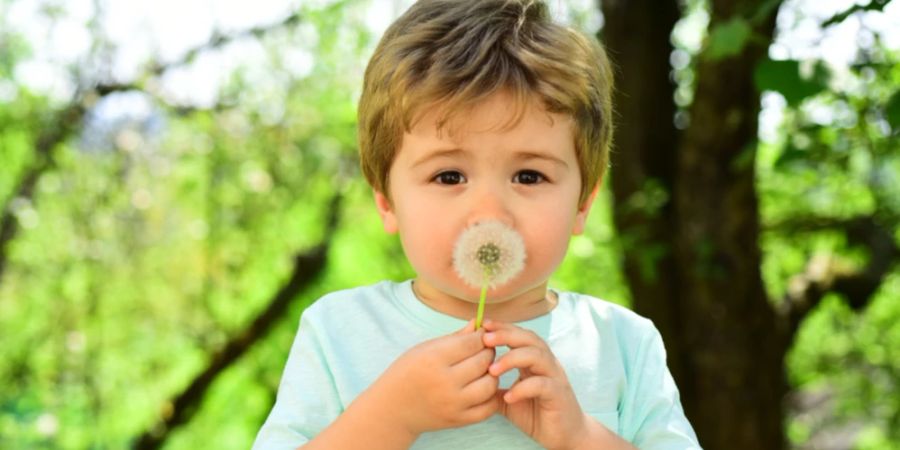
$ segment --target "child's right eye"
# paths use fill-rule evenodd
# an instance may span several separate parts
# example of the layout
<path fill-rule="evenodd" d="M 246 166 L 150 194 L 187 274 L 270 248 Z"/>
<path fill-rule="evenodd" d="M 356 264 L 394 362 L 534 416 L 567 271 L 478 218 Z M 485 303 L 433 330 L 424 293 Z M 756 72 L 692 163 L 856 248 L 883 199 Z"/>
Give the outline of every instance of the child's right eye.
<path fill-rule="evenodd" d="M 452 185 L 460 184 L 466 181 L 464 175 L 458 171 L 452 170 L 440 172 L 432 179 L 439 184 Z"/>

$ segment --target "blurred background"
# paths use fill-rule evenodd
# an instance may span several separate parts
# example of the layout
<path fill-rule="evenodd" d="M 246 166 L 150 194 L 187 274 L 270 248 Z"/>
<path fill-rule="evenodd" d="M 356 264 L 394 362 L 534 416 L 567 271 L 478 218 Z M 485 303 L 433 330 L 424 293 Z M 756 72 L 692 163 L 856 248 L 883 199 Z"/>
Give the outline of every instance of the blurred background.
<path fill-rule="evenodd" d="M 302 310 L 326 291 L 413 276 L 395 236 L 384 235 L 356 161 L 355 107 L 367 58 L 386 26 L 413 2 L 406 0 L 131 0 L 0 0 L 0 449 L 248 448 L 269 411 Z M 629 306 L 654 320 L 664 336 L 686 411 L 707 449 L 900 449 L 900 3 L 886 0 L 603 0 L 549 0 L 554 17 L 604 41 L 616 66 L 619 131 L 608 177 L 586 233 L 571 240 L 570 253 L 551 283 Z"/>

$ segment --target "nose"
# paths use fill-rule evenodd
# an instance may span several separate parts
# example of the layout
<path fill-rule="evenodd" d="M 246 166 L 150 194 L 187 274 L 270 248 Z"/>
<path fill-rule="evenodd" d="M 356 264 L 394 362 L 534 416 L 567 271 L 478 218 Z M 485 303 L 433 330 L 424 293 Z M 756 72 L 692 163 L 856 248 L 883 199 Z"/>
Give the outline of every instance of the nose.
<path fill-rule="evenodd" d="M 506 194 L 502 188 L 498 186 L 484 186 L 474 191 L 469 216 L 467 222 L 467 226 L 471 226 L 488 221 L 498 221 L 513 228 L 514 224 L 514 218 L 509 207 L 509 201 Z"/>

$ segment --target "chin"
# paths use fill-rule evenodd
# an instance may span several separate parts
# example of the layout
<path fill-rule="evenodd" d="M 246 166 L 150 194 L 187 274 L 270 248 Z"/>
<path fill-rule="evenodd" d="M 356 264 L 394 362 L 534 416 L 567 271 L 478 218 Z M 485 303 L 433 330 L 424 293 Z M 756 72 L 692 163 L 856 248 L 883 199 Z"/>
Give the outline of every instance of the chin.
<path fill-rule="evenodd" d="M 517 278 L 510 281 L 494 289 L 487 290 L 486 304 L 498 304 L 524 294 L 534 289 L 539 285 L 529 286 L 525 286 L 522 280 Z M 481 292 L 480 288 L 468 288 L 466 293 L 472 292 L 472 299 L 465 299 L 478 303 Z"/>
<path fill-rule="evenodd" d="M 481 288 L 468 285 L 454 273 L 442 273 L 437 276 L 428 276 L 424 277 L 431 286 L 446 295 L 477 305 L 480 299 Z M 487 290 L 486 304 L 498 304 L 527 293 L 541 286 L 541 282 L 534 282 L 535 278 L 526 273 L 521 274 L 494 289 Z"/>

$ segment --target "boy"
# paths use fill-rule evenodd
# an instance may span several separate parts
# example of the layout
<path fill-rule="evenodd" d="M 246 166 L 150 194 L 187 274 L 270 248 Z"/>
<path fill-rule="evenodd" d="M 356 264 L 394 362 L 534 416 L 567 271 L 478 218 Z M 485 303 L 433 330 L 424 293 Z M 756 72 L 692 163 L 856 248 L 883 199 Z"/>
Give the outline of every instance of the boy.
<path fill-rule="evenodd" d="M 699 448 L 666 365 L 663 344 L 653 324 L 626 309 L 585 295 L 548 290 L 548 279 L 564 257 L 570 235 L 581 232 L 606 167 L 611 133 L 611 71 L 603 50 L 592 40 L 551 21 L 545 4 L 533 0 L 420 0 L 387 30 L 367 68 L 359 110 L 359 139 L 363 172 L 374 189 L 375 202 L 386 231 L 399 234 L 406 255 L 418 276 L 404 283 L 387 282 L 330 294 L 304 311 L 274 406 L 253 447 L 258 450 L 305 449 L 590 449 L 609 448 L 678 449 Z M 472 320 L 481 293 L 454 270 L 454 245 L 462 233 L 486 223 L 498 224 L 521 238 L 526 257 L 513 278 L 488 290 L 483 327 L 477 330 Z"/>

